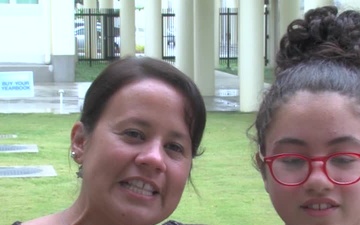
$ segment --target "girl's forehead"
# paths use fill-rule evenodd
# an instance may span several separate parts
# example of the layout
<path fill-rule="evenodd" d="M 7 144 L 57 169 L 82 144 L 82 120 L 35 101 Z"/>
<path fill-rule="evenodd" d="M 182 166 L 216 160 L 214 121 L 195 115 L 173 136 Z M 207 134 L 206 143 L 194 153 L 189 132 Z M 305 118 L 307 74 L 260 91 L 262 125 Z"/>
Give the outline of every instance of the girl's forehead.
<path fill-rule="evenodd" d="M 266 132 L 265 137 L 267 144 L 272 143 L 281 138 L 288 137 L 309 140 L 319 140 L 324 141 L 330 138 L 343 135 L 348 135 L 352 133 L 360 133 L 360 116 L 356 113 L 354 113 L 350 98 L 333 92 L 314 93 L 308 92 L 299 92 L 293 96 L 285 103 L 278 108 L 273 117 Z"/>
<path fill-rule="evenodd" d="M 351 107 L 348 106 L 353 105 L 353 99 L 347 96 L 341 94 L 337 92 L 329 92 L 325 91 L 321 92 L 299 91 L 286 98 L 286 101 L 279 103 L 277 108 L 274 112 L 272 120 L 281 119 L 282 116 L 283 118 L 283 114 L 293 113 L 297 113 L 301 115 L 303 113 L 308 113 L 312 110 L 316 113 L 319 111 L 318 108 L 325 112 L 327 111 L 340 110 L 353 111 Z"/>

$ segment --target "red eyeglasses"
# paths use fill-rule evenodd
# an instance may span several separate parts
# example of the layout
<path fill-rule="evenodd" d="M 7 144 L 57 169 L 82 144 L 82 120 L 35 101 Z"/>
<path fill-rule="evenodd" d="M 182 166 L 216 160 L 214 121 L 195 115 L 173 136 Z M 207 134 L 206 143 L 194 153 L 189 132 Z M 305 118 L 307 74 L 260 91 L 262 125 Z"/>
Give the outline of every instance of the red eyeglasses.
<path fill-rule="evenodd" d="M 339 185 L 348 185 L 356 183 L 360 180 L 360 153 L 337 153 L 322 157 L 309 158 L 299 154 L 286 154 L 279 154 L 272 156 L 264 157 L 260 154 L 261 160 L 267 164 L 270 170 L 272 177 L 280 184 L 287 186 L 297 186 L 303 184 L 308 179 L 313 169 L 312 162 L 319 161 L 323 162 L 322 167 L 323 172 L 332 183 Z"/>

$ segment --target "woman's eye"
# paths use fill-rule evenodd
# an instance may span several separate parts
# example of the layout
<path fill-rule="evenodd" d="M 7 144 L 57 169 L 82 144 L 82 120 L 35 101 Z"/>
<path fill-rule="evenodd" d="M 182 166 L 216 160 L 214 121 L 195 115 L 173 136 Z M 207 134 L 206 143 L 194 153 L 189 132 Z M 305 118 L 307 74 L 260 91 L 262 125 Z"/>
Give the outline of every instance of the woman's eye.
<path fill-rule="evenodd" d="M 183 147 L 179 144 L 174 144 L 173 143 L 165 145 L 165 149 L 166 149 L 177 152 L 182 153 L 183 151 Z"/>
<path fill-rule="evenodd" d="M 139 139 L 144 140 L 144 135 L 140 132 L 136 130 L 127 130 L 123 133 L 127 136 L 131 138 Z"/>

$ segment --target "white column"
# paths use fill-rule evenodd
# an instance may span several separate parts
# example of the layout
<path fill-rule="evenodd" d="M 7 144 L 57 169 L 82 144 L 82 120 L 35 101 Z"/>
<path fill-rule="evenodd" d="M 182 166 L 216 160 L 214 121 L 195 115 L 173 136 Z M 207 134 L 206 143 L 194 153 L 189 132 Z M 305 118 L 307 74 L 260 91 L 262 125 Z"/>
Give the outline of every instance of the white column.
<path fill-rule="evenodd" d="M 109 10 L 107 9 L 113 9 L 113 0 L 99 0 L 99 8 L 101 13 L 107 13 L 105 12 Z M 104 17 L 102 16 L 100 17 L 102 26 L 101 27 L 101 37 L 105 37 L 105 29 L 106 31 L 105 23 L 111 30 L 114 26 L 114 22 L 113 18 L 112 21 L 105 21 Z M 106 47 L 104 43 L 104 39 L 101 39 L 102 44 L 101 53 L 104 57 L 106 51 Z M 114 38 L 109 38 L 108 41 L 114 42 Z M 106 23 L 107 22 L 109 23 Z"/>
<path fill-rule="evenodd" d="M 240 111 L 245 112 L 257 111 L 259 105 L 261 94 L 261 90 L 263 89 L 264 71 L 263 46 L 264 34 L 263 29 L 264 25 L 263 10 L 263 1 L 256 1 L 240 0 L 239 9 L 239 32 L 238 67 L 238 71 L 240 86 Z"/>
<path fill-rule="evenodd" d="M 332 0 L 304 0 L 304 12 L 305 14 L 308 10 L 313 9 L 319 7 L 331 5 L 334 5 L 334 1 Z"/>
<path fill-rule="evenodd" d="M 360 1 L 358 0 L 342 0 L 341 3 L 341 9 L 344 10 L 349 10 L 347 9 L 356 10 L 360 10 Z"/>
<path fill-rule="evenodd" d="M 90 18 L 87 16 L 84 17 L 85 32 L 89 32 L 91 26 L 91 29 L 90 38 L 86 38 L 85 41 L 85 46 L 90 46 L 90 39 L 92 40 L 91 45 L 91 51 L 90 53 L 90 48 L 85 48 L 85 53 L 86 57 L 89 57 L 91 55 L 92 58 L 96 58 L 97 56 L 97 42 L 98 37 L 96 29 L 96 20 L 93 16 Z M 84 8 L 91 11 L 92 13 L 97 7 L 96 0 L 84 0 Z M 90 11 L 85 11 L 89 13 L 90 13 Z M 89 35 L 85 35 L 85 37 L 87 36 Z"/>
<path fill-rule="evenodd" d="M 286 32 L 288 25 L 295 19 L 297 19 L 301 17 L 300 3 L 300 0 L 279 0 L 280 15 L 279 22 L 280 26 L 279 27 L 280 37 L 282 37 Z"/>
<path fill-rule="evenodd" d="M 270 0 L 269 3 L 268 8 L 269 12 L 268 17 L 268 27 L 269 39 L 267 40 L 268 46 L 268 57 L 269 63 L 267 67 L 274 67 L 275 65 L 276 50 L 278 46 L 278 41 L 279 37 L 276 35 L 278 34 L 277 29 L 277 22 L 276 24 L 277 18 L 277 1 L 273 0 Z"/>
<path fill-rule="evenodd" d="M 220 32 L 219 28 L 220 22 L 219 23 L 220 13 L 220 0 L 215 0 L 214 5 L 215 5 L 214 16 L 214 38 L 215 36 L 214 43 L 215 47 L 214 51 L 214 63 L 215 68 L 218 68 L 220 64 L 219 60 L 220 50 L 219 52 L 220 44 Z"/>
<path fill-rule="evenodd" d="M 229 8 L 238 8 L 239 5 L 238 2 L 239 4 L 238 0 L 227 0 L 226 3 L 226 7 Z"/>
<path fill-rule="evenodd" d="M 193 0 L 175 0 L 175 7 L 174 5 L 175 13 L 175 41 L 176 45 L 175 50 L 175 57 L 176 59 L 175 66 L 191 78 L 194 78 L 194 23 Z"/>
<path fill-rule="evenodd" d="M 51 1 L 45 1 L 43 2 L 44 16 L 44 20 L 43 18 L 44 25 L 45 31 L 46 29 L 45 36 L 46 36 L 44 40 L 45 40 L 44 47 L 45 45 L 45 49 L 44 62 L 46 64 L 50 64 L 51 62 L 51 53 L 52 48 L 51 43 L 52 34 L 51 13 L 52 8 L 51 5 Z"/>
<path fill-rule="evenodd" d="M 84 0 L 83 2 L 84 8 L 97 8 L 96 1 L 97 0 Z"/>
<path fill-rule="evenodd" d="M 200 90 L 203 96 L 214 96 L 215 92 L 215 84 L 214 51 L 215 53 L 214 44 L 214 17 L 215 7 L 214 9 L 215 0 L 197 0 L 194 2 L 195 12 L 195 45 L 194 43 L 195 49 L 194 56 L 195 66 L 195 75 L 194 79 Z"/>
<path fill-rule="evenodd" d="M 54 82 L 67 82 L 74 81 L 75 65 L 75 56 L 74 23 L 74 2 L 71 0 L 52 0 L 51 3 L 51 14 L 52 36 L 52 59 L 54 78 Z"/>
<path fill-rule="evenodd" d="M 162 33 L 161 26 L 162 28 L 161 4 L 161 0 L 148 0 L 146 1 L 145 10 L 146 19 L 145 24 L 145 55 L 155 58 L 160 59 L 162 58 L 162 45 L 161 47 L 162 39 Z"/>
<path fill-rule="evenodd" d="M 121 40 L 120 45 L 120 53 L 121 57 L 130 56 L 134 56 L 135 54 L 135 0 L 121 0 L 120 3 L 120 36 Z"/>
<path fill-rule="evenodd" d="M 99 0 L 99 8 L 102 9 L 109 9 L 113 8 L 113 0 Z"/>

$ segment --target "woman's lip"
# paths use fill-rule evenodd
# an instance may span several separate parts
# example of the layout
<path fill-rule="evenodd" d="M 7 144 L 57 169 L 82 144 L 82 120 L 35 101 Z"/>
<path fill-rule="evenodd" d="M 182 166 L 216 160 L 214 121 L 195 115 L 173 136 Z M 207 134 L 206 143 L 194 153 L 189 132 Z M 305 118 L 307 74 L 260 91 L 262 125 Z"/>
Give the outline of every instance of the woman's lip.
<path fill-rule="evenodd" d="M 149 179 L 143 177 L 137 176 L 133 176 L 135 177 L 129 177 L 120 181 L 120 183 L 132 183 L 132 181 L 140 181 L 147 185 L 150 185 L 153 189 L 154 192 L 159 194 L 161 192 L 160 189 L 159 185 L 155 184 L 157 183 Z"/>

